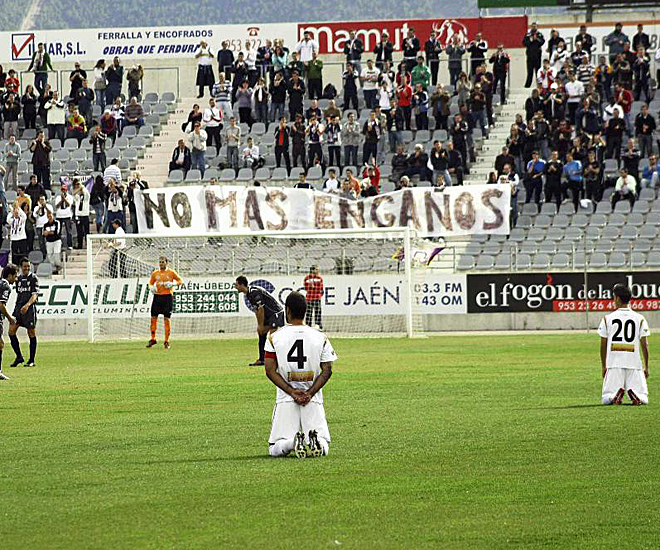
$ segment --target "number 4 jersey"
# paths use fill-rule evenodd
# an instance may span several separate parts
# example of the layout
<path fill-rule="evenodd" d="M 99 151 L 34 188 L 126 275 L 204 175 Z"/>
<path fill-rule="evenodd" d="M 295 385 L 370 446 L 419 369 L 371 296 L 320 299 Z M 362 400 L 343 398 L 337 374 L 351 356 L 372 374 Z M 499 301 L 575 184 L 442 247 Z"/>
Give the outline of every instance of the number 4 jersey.
<path fill-rule="evenodd" d="M 277 371 L 293 388 L 304 390 L 308 390 L 321 372 L 320 363 L 335 361 L 337 357 L 325 334 L 315 329 L 302 325 L 288 325 L 270 334 L 265 345 L 266 358 L 271 357 L 274 353 L 278 366 Z M 294 399 L 277 387 L 277 403 L 292 401 Z M 323 403 L 322 391 L 318 391 L 310 401 L 318 403 Z"/>
<path fill-rule="evenodd" d="M 650 336 L 650 332 L 646 319 L 641 315 L 628 308 L 620 308 L 604 317 L 599 326 L 598 333 L 602 338 L 607 338 L 607 357 L 606 364 L 607 368 L 632 369 L 639 370 L 643 369 L 640 353 L 640 342 L 641 338 Z"/>

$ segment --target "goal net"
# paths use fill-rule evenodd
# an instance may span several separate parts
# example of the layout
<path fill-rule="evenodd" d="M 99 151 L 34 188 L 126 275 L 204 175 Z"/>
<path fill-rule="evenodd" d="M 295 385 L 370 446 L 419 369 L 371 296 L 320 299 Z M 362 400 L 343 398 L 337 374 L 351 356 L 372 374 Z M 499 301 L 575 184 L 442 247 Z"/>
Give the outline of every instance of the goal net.
<path fill-rule="evenodd" d="M 385 231 L 366 230 L 268 232 L 224 235 L 182 236 L 125 235 L 118 240 L 106 235 L 90 235 L 88 249 L 88 286 L 92 307 L 87 307 L 89 340 L 118 339 L 148 339 L 152 294 L 148 284 L 151 273 L 157 269 L 160 255 L 168 258 L 170 267 L 183 278 L 184 286 L 174 292 L 173 337 L 253 337 L 256 332 L 256 317 L 244 296 L 232 287 L 237 276 L 244 275 L 250 284 L 266 289 L 283 305 L 288 293 L 295 289 L 305 293 L 309 302 L 307 323 L 321 328 L 328 333 L 345 336 L 421 335 L 421 318 L 418 301 L 412 296 L 416 278 L 421 271 L 414 259 L 417 238 L 411 229 L 389 229 Z M 317 269 L 322 285 L 311 268 Z M 159 322 L 159 339 L 163 329 Z"/>

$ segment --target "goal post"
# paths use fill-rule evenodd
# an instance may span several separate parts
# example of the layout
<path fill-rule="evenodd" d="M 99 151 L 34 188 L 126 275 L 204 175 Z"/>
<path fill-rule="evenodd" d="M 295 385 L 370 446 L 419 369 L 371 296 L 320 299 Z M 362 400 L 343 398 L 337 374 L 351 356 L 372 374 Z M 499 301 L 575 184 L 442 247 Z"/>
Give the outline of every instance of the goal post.
<path fill-rule="evenodd" d="M 416 244 L 421 240 L 411 228 L 298 231 L 268 231 L 222 234 L 176 235 L 129 234 L 116 238 L 112 235 L 89 235 L 87 252 L 87 328 L 89 342 L 112 339 L 148 339 L 150 310 L 152 296 L 148 283 L 150 275 L 157 268 L 160 255 L 167 257 L 171 268 L 178 272 L 185 285 L 174 293 L 173 335 L 177 338 L 253 337 L 256 329 L 255 316 L 248 301 L 233 288 L 233 281 L 243 274 L 251 284 L 264 288 L 283 304 L 289 292 L 298 290 L 306 294 L 305 279 L 315 265 L 323 282 L 322 292 L 309 281 L 307 289 L 321 297 L 309 309 L 307 323 L 317 325 L 329 334 L 341 336 L 422 336 L 422 324 L 419 302 L 413 295 L 414 283 L 421 271 L 414 263 Z"/>

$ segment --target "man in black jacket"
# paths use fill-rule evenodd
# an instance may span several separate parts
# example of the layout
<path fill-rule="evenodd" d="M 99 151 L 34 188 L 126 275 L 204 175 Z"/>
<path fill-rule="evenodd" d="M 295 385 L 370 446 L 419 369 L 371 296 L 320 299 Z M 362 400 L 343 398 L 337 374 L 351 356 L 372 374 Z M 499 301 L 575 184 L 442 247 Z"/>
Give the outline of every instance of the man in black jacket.
<path fill-rule="evenodd" d="M 411 73 L 417 62 L 417 56 L 420 49 L 420 43 L 419 39 L 415 37 L 415 31 L 411 28 L 408 32 L 408 36 L 404 39 L 403 48 L 403 59 L 407 67 L 407 71 Z"/>
<path fill-rule="evenodd" d="M 231 77 L 233 67 L 235 60 L 233 52 L 228 48 L 229 42 L 225 40 L 221 45 L 221 49 L 217 52 L 218 72 L 220 73 L 224 73 L 226 78 L 229 80 Z"/>
<path fill-rule="evenodd" d="M 650 45 L 650 40 L 648 34 L 644 33 L 642 24 L 637 24 L 637 33 L 633 36 L 632 47 L 632 52 L 637 52 L 640 46 L 644 48 L 644 52 L 648 52 Z"/>
<path fill-rule="evenodd" d="M 457 185 L 463 185 L 464 172 L 464 160 L 460 152 L 455 149 L 452 141 L 447 142 L 448 156 L 448 170 L 451 175 L 455 175 L 457 179 Z"/>
<path fill-rule="evenodd" d="M 50 189 L 50 158 L 51 146 L 48 140 L 45 139 L 44 133 L 41 129 L 37 135 L 36 139 L 30 144 L 29 148 L 33 155 L 32 158 L 33 172 L 37 178 L 37 181 L 46 189 Z M 36 206 L 36 201 L 32 203 Z"/>
<path fill-rule="evenodd" d="M 527 72 L 527 76 L 525 84 L 525 88 L 529 88 L 536 77 L 536 73 L 541 66 L 542 45 L 546 42 L 541 32 L 538 30 L 536 22 L 532 22 L 530 29 L 523 39 L 522 43 L 526 50 Z"/>
<path fill-rule="evenodd" d="M 274 132 L 275 142 L 275 156 L 277 169 L 281 166 L 281 157 L 284 156 L 287 172 L 290 176 L 291 168 L 291 164 L 289 152 L 289 143 L 291 135 L 291 131 L 286 122 L 286 118 L 282 117 L 279 122 L 279 125 Z"/>
<path fill-rule="evenodd" d="M 305 93 L 305 85 L 303 80 L 299 78 L 299 72 L 294 71 L 288 88 L 289 96 L 289 104 L 290 118 L 294 118 L 297 113 L 303 114 L 303 101 Z"/>
<path fill-rule="evenodd" d="M 356 31 L 352 29 L 349 33 L 349 38 L 345 41 L 344 48 L 344 53 L 346 56 L 346 62 L 353 65 L 357 73 L 360 74 L 361 70 L 360 62 L 362 53 L 364 52 L 364 46 L 361 40 L 356 37 Z"/>
<path fill-rule="evenodd" d="M 488 42 L 482 39 L 482 35 L 479 31 L 475 36 L 475 39 L 469 43 L 467 50 L 471 56 L 471 75 L 474 76 L 478 67 L 485 62 L 486 56 L 488 49 Z"/>
<path fill-rule="evenodd" d="M 591 35 L 587 33 L 587 28 L 585 24 L 580 26 L 579 34 L 575 36 L 574 43 L 575 47 L 579 43 L 581 44 L 582 50 L 586 52 L 591 55 L 592 51 L 596 44 L 595 38 Z"/>
<path fill-rule="evenodd" d="M 306 153 L 305 148 L 306 128 L 301 114 L 296 114 L 291 130 L 293 162 L 294 167 L 298 166 L 297 162 L 299 158 L 300 160 L 302 168 L 306 168 Z"/>
<path fill-rule="evenodd" d="M 376 67 L 382 71 L 384 62 L 388 61 L 392 64 L 393 45 L 389 38 L 387 31 L 383 31 L 381 41 L 377 43 L 373 51 L 376 56 Z"/>
<path fill-rule="evenodd" d="M 191 166 L 191 151 L 185 144 L 184 139 L 179 139 L 178 146 L 174 149 L 171 161 L 169 165 L 169 171 L 178 170 L 182 170 L 184 178 Z"/>
<path fill-rule="evenodd" d="M 437 84 L 437 80 L 439 65 L 439 56 L 442 51 L 442 47 L 439 40 L 437 39 L 435 30 L 432 30 L 430 34 L 430 38 L 425 42 L 424 47 L 426 58 L 426 63 L 429 67 L 431 71 L 431 84 L 436 87 Z"/>
<path fill-rule="evenodd" d="M 354 66 L 350 63 L 349 63 L 346 70 L 343 74 L 344 101 L 343 110 L 350 109 L 352 103 L 354 109 L 358 111 L 358 96 L 357 94 L 359 74 L 355 72 Z"/>

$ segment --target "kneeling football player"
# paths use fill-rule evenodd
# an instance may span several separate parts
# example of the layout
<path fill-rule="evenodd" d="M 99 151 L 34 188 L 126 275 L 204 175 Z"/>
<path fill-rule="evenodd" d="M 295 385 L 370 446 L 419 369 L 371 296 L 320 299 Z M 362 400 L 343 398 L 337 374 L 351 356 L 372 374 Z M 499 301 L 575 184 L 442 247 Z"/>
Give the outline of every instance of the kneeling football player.
<path fill-rule="evenodd" d="M 323 404 L 322 389 L 332 375 L 332 362 L 338 358 L 325 334 L 304 324 L 307 303 L 304 296 L 297 292 L 290 292 L 285 303 L 286 318 L 289 324 L 269 334 L 265 346 L 265 368 L 267 376 L 277 388 L 277 394 L 269 443 L 269 454 L 274 457 L 283 457 L 292 452 L 299 458 L 324 456 L 328 454 L 330 437 Z"/>
<path fill-rule="evenodd" d="M 604 317 L 599 326 L 598 333 L 601 337 L 600 352 L 603 378 L 602 403 L 606 405 L 620 405 L 626 393 L 633 405 L 648 404 L 648 392 L 646 380 L 649 375 L 649 351 L 647 338 L 650 332 L 646 319 L 629 307 L 632 296 L 631 289 L 624 284 L 616 284 L 613 290 L 615 304 L 617 309 Z M 643 366 L 640 357 L 640 350 L 643 358 Z"/>

